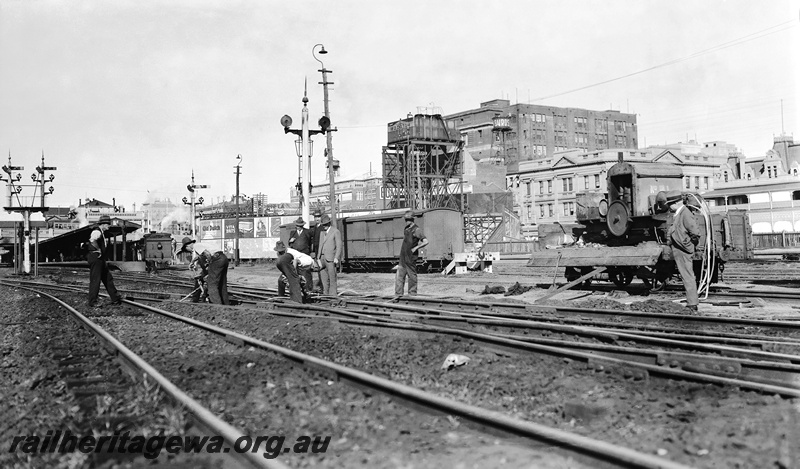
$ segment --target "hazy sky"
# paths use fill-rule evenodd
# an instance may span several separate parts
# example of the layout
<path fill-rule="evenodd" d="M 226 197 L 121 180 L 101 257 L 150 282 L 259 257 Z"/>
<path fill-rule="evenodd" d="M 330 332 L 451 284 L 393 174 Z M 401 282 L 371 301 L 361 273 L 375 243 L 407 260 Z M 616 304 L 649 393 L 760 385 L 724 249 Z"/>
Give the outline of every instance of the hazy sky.
<path fill-rule="evenodd" d="M 800 141 L 800 1 L 672 1 L 614 0 L 592 1 L 272 1 L 68 1 L 0 0 L 0 152 L 29 173 L 38 163 L 44 149 L 47 164 L 58 166 L 51 205 L 72 205 L 85 196 L 137 207 L 151 195 L 181 200 L 194 168 L 196 182 L 212 185 L 202 193 L 207 200 L 234 194 L 236 154 L 243 154 L 241 193 L 267 193 L 271 202 L 288 201 L 289 187 L 298 181 L 293 135 L 285 135 L 278 120 L 288 113 L 299 128 L 304 80 L 307 76 L 311 123 L 323 115 L 321 77 L 311 47 L 322 42 L 330 53 L 322 57 L 333 82 L 330 98 L 334 153 L 346 175 L 380 170 L 381 148 L 386 142 L 386 125 L 423 106 L 437 106 L 446 114 L 474 108 L 481 102 L 503 97 L 520 102 L 638 113 L 640 146 L 669 142 L 723 140 L 737 145 L 748 156 L 764 155 L 781 129 L 781 99 L 783 103 L 783 127 Z M 322 180 L 324 136 L 318 136 L 312 166 L 316 180 Z"/>

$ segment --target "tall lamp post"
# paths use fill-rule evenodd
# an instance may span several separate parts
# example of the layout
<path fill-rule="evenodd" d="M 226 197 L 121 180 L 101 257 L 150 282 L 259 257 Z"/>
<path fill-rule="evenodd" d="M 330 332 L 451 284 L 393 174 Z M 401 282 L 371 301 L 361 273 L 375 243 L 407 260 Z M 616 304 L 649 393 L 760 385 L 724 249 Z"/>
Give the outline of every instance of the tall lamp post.
<path fill-rule="evenodd" d="M 240 217 L 239 194 L 239 186 L 240 166 L 243 159 L 242 155 L 238 154 L 236 158 L 237 160 L 237 165 L 235 166 L 236 172 L 235 171 L 236 179 L 236 214 L 235 221 L 236 225 L 235 232 L 234 254 L 235 260 L 235 265 L 239 267 L 240 261 L 240 251 L 239 246 L 240 232 L 239 221 Z"/>
<path fill-rule="evenodd" d="M 187 185 L 187 188 L 190 193 L 190 200 L 183 196 L 182 202 L 185 204 L 190 205 L 190 214 L 191 236 L 193 240 L 196 240 L 196 205 L 203 204 L 203 198 L 201 197 L 195 202 L 195 189 L 204 189 L 211 186 L 205 185 L 201 185 L 195 184 L 194 174 L 192 170 L 191 184 Z"/>
<path fill-rule="evenodd" d="M 331 132 L 327 132 L 326 139 L 326 148 L 329 184 L 329 197 L 331 205 L 331 212 L 330 214 L 332 226 L 336 226 L 336 207 L 335 198 L 334 175 L 332 136 Z M 328 120 L 330 126 L 329 100 L 328 97 L 328 85 L 334 83 L 327 80 L 327 74 L 333 72 L 326 69 L 323 63 L 316 55 L 315 51 L 318 46 L 320 47 L 319 54 L 322 55 L 327 54 L 323 44 L 316 44 L 312 49 L 312 55 L 321 65 L 321 69 L 317 71 L 322 73 L 323 81 L 318 83 L 323 84 L 324 96 L 324 115 Z"/>
<path fill-rule="evenodd" d="M 300 168 L 301 215 L 303 219 L 307 224 L 310 217 L 309 211 L 310 201 L 310 176 L 311 136 L 316 134 L 330 132 L 328 118 L 323 116 L 318 122 L 321 130 L 309 130 L 307 101 L 307 85 L 304 93 L 301 125 L 301 129 L 291 129 L 292 121 L 291 117 L 284 115 L 280 121 L 284 128 L 286 134 L 291 133 L 300 136 L 300 140 L 296 141 L 298 148 L 298 155 L 301 159 Z"/>

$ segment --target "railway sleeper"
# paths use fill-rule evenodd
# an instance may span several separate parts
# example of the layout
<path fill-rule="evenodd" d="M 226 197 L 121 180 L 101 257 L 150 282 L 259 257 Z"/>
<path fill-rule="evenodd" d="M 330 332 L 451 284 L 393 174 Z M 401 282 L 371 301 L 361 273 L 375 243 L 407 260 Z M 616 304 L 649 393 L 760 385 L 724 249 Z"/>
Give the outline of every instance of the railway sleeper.
<path fill-rule="evenodd" d="M 639 368 L 632 364 L 628 365 L 607 362 L 601 359 L 590 358 L 587 363 L 587 368 L 591 369 L 597 372 L 613 373 L 618 374 L 627 379 L 632 379 L 635 381 L 649 381 L 649 372 L 645 369 Z"/>
<path fill-rule="evenodd" d="M 730 359 L 719 358 L 712 356 L 698 356 L 688 357 L 684 354 L 674 354 L 666 352 L 657 354 L 657 364 L 663 366 L 668 366 L 673 368 L 680 367 L 686 370 L 686 367 L 701 368 L 709 370 L 720 371 L 738 375 L 742 373 L 742 367 L 741 363 Z"/>

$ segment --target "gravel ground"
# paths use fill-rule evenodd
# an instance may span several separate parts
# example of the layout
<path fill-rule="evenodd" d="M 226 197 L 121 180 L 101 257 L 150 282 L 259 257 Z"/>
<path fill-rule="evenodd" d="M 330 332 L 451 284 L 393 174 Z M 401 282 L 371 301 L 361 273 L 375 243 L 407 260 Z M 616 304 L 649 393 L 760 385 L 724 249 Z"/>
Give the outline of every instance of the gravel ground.
<path fill-rule="evenodd" d="M 614 374 L 592 373 L 581 364 L 550 357 L 496 355 L 468 341 L 431 335 L 343 325 L 329 320 L 288 320 L 257 311 L 165 303 L 165 308 L 343 364 L 349 365 L 448 397 L 650 453 L 665 453 L 665 457 L 699 467 L 800 467 L 800 403 L 729 388 L 651 379 L 647 382 L 632 382 Z M 414 414 L 387 399 L 344 387 L 298 369 L 271 354 L 235 347 L 215 339 L 179 339 L 182 327 L 169 327 L 170 339 L 156 354 L 141 344 L 142 353 L 152 357 L 180 387 L 185 384 L 204 404 L 251 435 L 284 433 L 290 438 L 303 433 L 333 436 L 326 455 L 288 455 L 280 459 L 296 467 L 374 467 L 581 467 L 547 451 L 534 449 L 517 441 L 491 438 L 466 428 L 458 420 Z M 161 320 L 115 316 L 96 318 L 133 342 L 146 344 L 148 330 L 164 330 Z M 421 277 L 421 293 L 474 299 L 487 298 L 476 293 L 474 284 L 441 277 L 427 275 Z M 393 294 L 391 274 L 345 274 L 340 277 L 340 289 L 361 293 Z M 229 280 L 245 284 L 273 287 L 278 277 L 273 265 L 261 265 L 231 269 Z M 448 353 L 460 353 L 471 357 L 469 365 L 447 372 L 438 369 Z M 752 316 L 753 311 L 702 305 L 706 313 Z M 623 299 L 631 309 L 658 306 L 649 298 Z M 534 289 L 512 300 L 530 301 L 543 294 L 543 289 Z M 38 411 L 34 395 L 23 391 L 19 398 Z M 493 274 L 476 274 L 468 278 L 494 283 Z M 778 308 L 761 313 L 789 315 L 792 309 Z M 589 298 L 596 302 L 615 301 L 607 298 Z M 44 407 L 45 417 L 58 411 Z M 14 336 L 5 327 L 4 340 Z M 200 390 L 193 375 L 200 375 Z"/>

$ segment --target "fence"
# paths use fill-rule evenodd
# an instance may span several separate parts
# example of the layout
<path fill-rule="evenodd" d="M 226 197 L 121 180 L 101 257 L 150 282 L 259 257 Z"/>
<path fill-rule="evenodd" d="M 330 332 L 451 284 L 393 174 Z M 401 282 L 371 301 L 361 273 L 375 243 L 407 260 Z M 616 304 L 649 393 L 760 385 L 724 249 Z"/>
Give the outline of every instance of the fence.
<path fill-rule="evenodd" d="M 800 248 L 800 232 L 783 232 L 781 233 L 754 233 L 752 236 L 754 249 L 795 248 Z"/>

